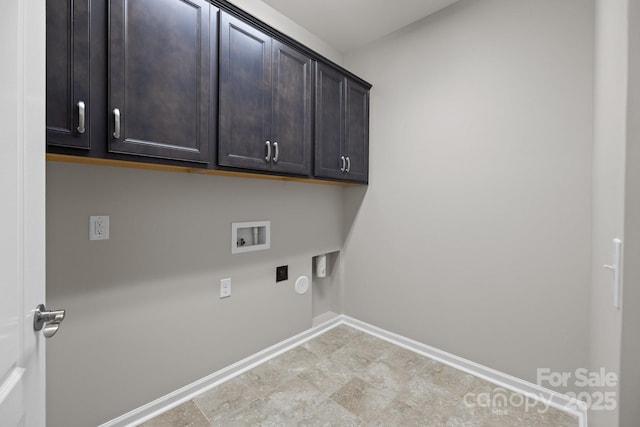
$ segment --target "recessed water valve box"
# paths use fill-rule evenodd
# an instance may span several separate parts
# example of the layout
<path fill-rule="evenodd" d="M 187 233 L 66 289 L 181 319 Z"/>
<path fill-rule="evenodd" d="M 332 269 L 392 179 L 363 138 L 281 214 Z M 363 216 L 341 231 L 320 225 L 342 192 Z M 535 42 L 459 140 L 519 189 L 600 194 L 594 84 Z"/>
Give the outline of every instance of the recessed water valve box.
<path fill-rule="evenodd" d="M 270 221 L 256 221 L 250 222 L 232 223 L 231 250 L 233 254 L 269 249 L 270 247 Z"/>

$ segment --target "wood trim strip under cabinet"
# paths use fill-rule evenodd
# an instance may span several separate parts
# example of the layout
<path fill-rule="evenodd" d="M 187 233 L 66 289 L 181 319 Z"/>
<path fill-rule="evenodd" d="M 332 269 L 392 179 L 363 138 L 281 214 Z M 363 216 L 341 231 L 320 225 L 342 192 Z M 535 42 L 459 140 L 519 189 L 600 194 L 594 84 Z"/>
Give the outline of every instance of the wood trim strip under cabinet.
<path fill-rule="evenodd" d="M 239 172 L 219 170 L 214 170 L 158 164 L 154 164 L 101 158 L 85 157 L 70 155 L 47 153 L 46 160 L 50 162 L 67 163 L 102 166 L 119 167 L 133 169 L 174 172 L 181 173 L 190 173 L 204 175 L 221 176 L 241 178 L 258 179 L 276 181 L 315 184 L 346 187 L 358 185 L 354 183 L 331 181 L 316 179 L 271 175 L 256 174 L 244 172 Z"/>

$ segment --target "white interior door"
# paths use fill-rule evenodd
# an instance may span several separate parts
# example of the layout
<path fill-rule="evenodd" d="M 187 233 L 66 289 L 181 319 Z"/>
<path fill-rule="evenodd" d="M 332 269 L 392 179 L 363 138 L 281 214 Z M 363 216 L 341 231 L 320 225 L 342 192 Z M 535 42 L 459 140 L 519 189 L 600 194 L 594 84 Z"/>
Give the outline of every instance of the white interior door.
<path fill-rule="evenodd" d="M 45 15 L 45 0 L 0 0 L 0 116 L 0 426 L 45 426 L 45 379 L 44 338 L 33 330 L 33 318 L 35 305 L 44 303 L 45 291 Z"/>

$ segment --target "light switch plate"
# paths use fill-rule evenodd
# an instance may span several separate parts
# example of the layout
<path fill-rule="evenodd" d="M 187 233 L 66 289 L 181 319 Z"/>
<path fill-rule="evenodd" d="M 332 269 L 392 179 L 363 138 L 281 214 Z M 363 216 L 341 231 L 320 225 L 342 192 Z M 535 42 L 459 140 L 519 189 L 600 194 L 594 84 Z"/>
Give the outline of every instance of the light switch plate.
<path fill-rule="evenodd" d="M 109 216 L 90 216 L 89 221 L 89 240 L 109 240 Z"/>

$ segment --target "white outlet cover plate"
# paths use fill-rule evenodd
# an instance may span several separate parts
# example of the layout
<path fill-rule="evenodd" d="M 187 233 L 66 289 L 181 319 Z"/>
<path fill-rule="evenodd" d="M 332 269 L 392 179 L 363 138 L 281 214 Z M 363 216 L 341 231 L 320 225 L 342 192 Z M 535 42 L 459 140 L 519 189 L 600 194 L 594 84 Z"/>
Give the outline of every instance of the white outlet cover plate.
<path fill-rule="evenodd" d="M 89 221 L 89 240 L 109 240 L 109 216 L 90 216 Z"/>
<path fill-rule="evenodd" d="M 231 278 L 220 279 L 220 298 L 226 298 L 231 296 Z"/>

